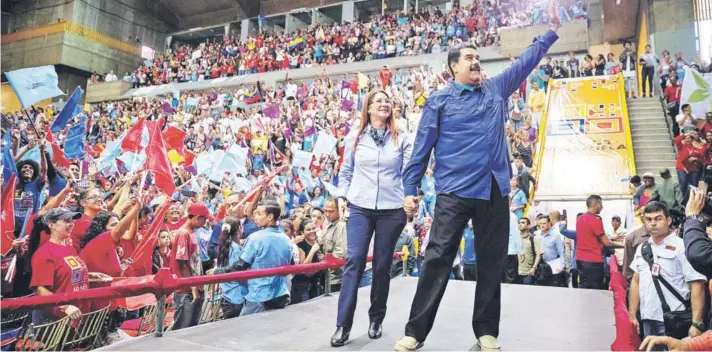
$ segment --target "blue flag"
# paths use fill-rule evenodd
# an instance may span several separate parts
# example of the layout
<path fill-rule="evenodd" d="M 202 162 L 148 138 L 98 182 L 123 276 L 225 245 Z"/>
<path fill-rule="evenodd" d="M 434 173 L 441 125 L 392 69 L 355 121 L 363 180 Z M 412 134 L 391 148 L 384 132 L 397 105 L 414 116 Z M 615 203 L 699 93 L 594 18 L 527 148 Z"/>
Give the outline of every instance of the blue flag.
<path fill-rule="evenodd" d="M 86 145 L 87 123 L 86 117 L 82 116 L 82 117 L 79 123 L 69 128 L 65 144 L 65 156 L 69 159 L 80 159 L 84 158 L 86 151 Z"/>
<path fill-rule="evenodd" d="M 58 115 L 51 126 L 51 131 L 54 133 L 58 133 L 62 131 L 73 116 L 80 114 L 82 110 L 78 103 L 82 96 L 84 92 L 80 87 L 77 87 L 61 111 Z"/>
<path fill-rule="evenodd" d="M 3 147 L 2 156 L 3 187 L 6 184 L 12 174 L 18 174 L 14 158 L 12 154 L 12 142 L 11 135 L 8 131 L 5 135 L 2 140 L 2 149 Z"/>
<path fill-rule="evenodd" d="M 10 84 L 14 90 L 21 104 L 23 109 L 25 109 L 40 101 L 58 96 L 64 94 L 58 87 L 58 77 L 54 66 L 49 65 L 40 67 L 28 68 L 7 72 L 5 74 Z"/>

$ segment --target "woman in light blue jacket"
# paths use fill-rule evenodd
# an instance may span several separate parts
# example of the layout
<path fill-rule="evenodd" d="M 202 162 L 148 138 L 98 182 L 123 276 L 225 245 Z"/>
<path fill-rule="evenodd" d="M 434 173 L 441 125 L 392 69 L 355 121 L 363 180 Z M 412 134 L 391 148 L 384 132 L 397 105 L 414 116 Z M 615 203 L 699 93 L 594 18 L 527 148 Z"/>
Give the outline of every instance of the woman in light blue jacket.
<path fill-rule="evenodd" d="M 353 320 L 357 297 L 357 291 L 365 268 L 372 236 L 375 235 L 373 250 L 373 278 L 371 292 L 370 322 L 368 334 L 373 340 L 382 336 L 382 322 L 385 316 L 390 279 L 390 267 L 396 243 L 406 223 L 406 215 L 403 209 L 404 192 L 402 182 L 402 171 L 410 159 L 412 146 L 406 134 L 397 129 L 393 111 L 394 103 L 384 90 L 375 90 L 366 95 L 363 105 L 361 124 L 345 138 L 344 160 L 339 175 L 339 185 L 340 193 L 345 195 L 348 201 L 350 213 L 347 225 L 347 251 L 338 308 L 337 329 L 331 339 L 331 345 L 335 347 L 344 345 L 348 339 Z"/>

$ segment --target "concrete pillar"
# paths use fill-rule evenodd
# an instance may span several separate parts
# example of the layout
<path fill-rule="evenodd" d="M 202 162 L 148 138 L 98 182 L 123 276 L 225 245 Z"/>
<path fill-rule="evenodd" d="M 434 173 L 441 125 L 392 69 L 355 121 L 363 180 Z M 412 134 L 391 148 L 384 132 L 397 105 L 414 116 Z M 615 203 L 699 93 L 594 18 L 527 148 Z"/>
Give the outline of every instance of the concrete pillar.
<path fill-rule="evenodd" d="M 460 6 L 463 8 L 469 5 L 473 5 L 474 4 L 474 0 L 460 0 Z"/>
<path fill-rule="evenodd" d="M 408 11 L 408 7 L 409 3 L 408 0 L 404 0 L 403 7 L 403 11 L 406 12 Z"/>
<path fill-rule="evenodd" d="M 696 44 L 694 7 L 692 1 L 665 0 L 652 0 L 649 6 L 649 33 L 651 33 L 651 44 L 654 50 L 658 55 L 662 50 L 667 49 L 673 56 L 677 52 L 682 52 L 684 58 L 688 60 L 693 60 L 696 50 Z"/>
<path fill-rule="evenodd" d="M 171 35 L 167 35 L 165 38 L 165 46 L 164 51 L 167 50 L 171 49 L 172 37 Z"/>
<path fill-rule="evenodd" d="M 353 1 L 348 1 L 343 3 L 342 4 L 342 22 L 353 22 L 355 19 L 355 5 Z"/>
<path fill-rule="evenodd" d="M 231 33 L 231 24 L 229 23 L 225 25 L 224 26 L 224 38 L 226 38 L 230 37 Z"/>
<path fill-rule="evenodd" d="M 243 19 L 241 22 L 241 27 L 240 40 L 244 42 L 248 39 L 249 34 L 250 30 L 250 19 Z"/>

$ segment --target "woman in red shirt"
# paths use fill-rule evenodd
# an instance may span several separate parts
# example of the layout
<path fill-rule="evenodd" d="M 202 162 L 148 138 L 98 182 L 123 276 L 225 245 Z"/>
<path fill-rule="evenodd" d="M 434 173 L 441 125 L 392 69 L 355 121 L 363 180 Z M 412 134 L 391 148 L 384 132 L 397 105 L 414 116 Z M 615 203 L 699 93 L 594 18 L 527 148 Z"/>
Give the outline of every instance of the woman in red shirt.
<path fill-rule="evenodd" d="M 707 147 L 706 143 L 700 140 L 699 136 L 698 129 L 694 127 L 685 127 L 679 136 L 676 137 L 674 141 L 678 152 L 676 167 L 678 175 L 678 180 L 683 194 L 687 194 L 688 190 L 688 185 L 695 186 L 699 183 L 703 163 Z"/>
<path fill-rule="evenodd" d="M 57 293 L 76 292 L 86 290 L 90 281 L 109 282 L 111 278 L 104 274 L 89 271 L 86 264 L 77 254 L 75 248 L 67 242 L 74 225 L 74 221 L 82 217 L 81 213 L 73 212 L 63 208 L 53 208 L 43 215 L 41 225 L 33 229 L 33 233 L 43 231 L 49 232 L 51 239 L 32 254 L 32 277 L 30 286 L 38 297 Z M 65 305 L 51 308 L 49 312 L 55 320 L 66 315 L 73 319 L 78 319 L 80 315 L 90 311 L 92 303 L 87 301 L 73 305 Z"/>

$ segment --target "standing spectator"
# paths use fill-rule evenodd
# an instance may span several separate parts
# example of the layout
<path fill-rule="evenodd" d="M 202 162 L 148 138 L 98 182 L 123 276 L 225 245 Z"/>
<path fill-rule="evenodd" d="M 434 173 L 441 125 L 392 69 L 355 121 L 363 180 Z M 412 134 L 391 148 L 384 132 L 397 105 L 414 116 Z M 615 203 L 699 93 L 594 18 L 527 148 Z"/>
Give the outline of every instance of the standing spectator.
<path fill-rule="evenodd" d="M 384 65 L 381 70 L 379 74 L 379 76 L 381 80 L 381 86 L 383 90 L 387 90 L 387 87 L 391 86 L 391 80 L 393 76 L 393 72 L 389 69 L 388 65 Z"/>
<path fill-rule="evenodd" d="M 631 323 L 644 336 L 668 336 L 672 331 L 666 331 L 663 317 L 664 313 L 692 308 L 692 324 L 687 335 L 694 337 L 701 335 L 704 330 L 705 292 L 706 277 L 693 269 L 685 255 L 685 247 L 682 239 L 670 231 L 671 220 L 667 206 L 658 202 L 650 202 L 644 209 L 644 222 L 646 230 L 651 237 L 637 248 L 631 266 L 634 273 L 629 292 L 629 315 Z M 640 311 L 640 323 L 636 317 Z M 682 338 L 687 336 L 672 336 L 676 338 Z"/>
<path fill-rule="evenodd" d="M 474 233 L 472 225 L 472 220 L 469 220 L 463 232 L 464 250 L 462 255 L 463 269 L 463 279 L 469 281 L 477 281 L 477 272 L 476 259 L 474 237 Z"/>
<path fill-rule="evenodd" d="M 188 220 L 179 228 L 173 232 L 171 259 L 171 272 L 179 278 L 199 276 L 203 274 L 201 256 L 195 231 L 205 226 L 207 221 L 215 221 L 205 203 L 194 203 L 188 209 Z M 203 299 L 200 287 L 193 287 L 189 289 L 178 289 L 173 295 L 173 305 L 175 310 L 173 330 L 177 330 L 197 325 L 199 320 Z"/>
<path fill-rule="evenodd" d="M 645 53 L 640 57 L 640 61 L 642 66 L 642 97 L 646 97 L 646 81 L 649 92 L 649 97 L 653 97 L 653 83 L 656 63 L 660 60 L 651 52 L 651 47 L 649 44 L 645 46 Z"/>
<path fill-rule="evenodd" d="M 569 70 L 569 76 L 573 77 L 574 72 L 578 72 L 580 65 L 579 61 L 575 56 L 573 51 L 569 51 L 569 58 L 566 62 L 567 69 Z"/>
<path fill-rule="evenodd" d="M 680 100 L 682 88 L 682 84 L 678 84 L 677 78 L 671 78 L 669 86 L 664 88 L 663 96 L 665 100 L 668 111 L 671 116 L 677 118 L 680 108 Z M 680 131 L 680 126 L 678 122 L 677 124 L 673 124 L 673 132 L 675 136 L 679 135 Z"/>
<path fill-rule="evenodd" d="M 265 269 L 279 267 L 294 264 L 292 249 L 292 241 L 277 226 L 281 213 L 281 207 L 275 200 L 263 200 L 254 210 L 254 220 L 260 230 L 250 235 L 238 260 L 229 267 L 215 269 L 214 274 L 254 269 Z M 248 280 L 248 291 L 240 316 L 250 315 L 269 310 L 281 309 L 287 306 L 289 302 L 289 284 L 286 276 L 274 276 Z"/>
<path fill-rule="evenodd" d="M 346 255 L 347 242 L 346 223 L 341 217 L 342 207 L 336 198 L 329 197 L 325 202 L 324 211 L 327 221 L 323 229 L 320 233 L 319 241 L 325 254 L 331 253 L 335 258 L 344 259 Z M 342 268 L 330 271 L 331 275 L 326 283 L 331 286 L 331 292 L 338 292 L 341 286 L 343 271 Z"/>
<path fill-rule="evenodd" d="M 540 238 L 533 235 L 529 232 L 530 220 L 527 218 L 522 218 L 518 220 L 518 228 L 522 242 L 523 252 L 523 259 L 519 260 L 517 282 L 526 285 L 534 285 L 536 281 L 536 270 L 540 263 L 543 251 Z"/>
<path fill-rule="evenodd" d="M 510 201 L 509 211 L 515 214 L 518 219 L 522 218 L 524 209 L 527 203 L 527 199 L 523 191 L 518 188 L 518 182 L 516 177 L 513 177 L 510 181 L 511 191 L 509 195 Z"/>
<path fill-rule="evenodd" d="M 675 208 L 682 204 L 682 193 L 680 188 L 680 184 L 672 179 L 670 170 L 667 168 L 660 169 L 660 175 L 663 180 L 661 183 L 657 184 L 650 200 L 656 200 L 662 202 L 670 209 Z"/>
<path fill-rule="evenodd" d="M 542 260 L 547 263 L 558 259 L 561 263 L 561 267 L 563 270 L 564 256 L 564 249 L 561 235 L 557 228 L 552 228 L 551 220 L 548 215 L 542 215 L 537 221 L 539 229 L 536 236 L 540 238 L 542 249 Z M 565 279 L 563 271 L 552 272 L 551 280 L 547 280 L 547 284 L 557 287 L 565 287 Z"/>
<path fill-rule="evenodd" d="M 596 195 L 591 195 L 586 199 L 587 212 L 576 220 L 576 253 L 577 267 L 579 275 L 579 288 L 603 289 L 604 269 L 602 251 L 603 247 L 623 248 L 623 246 L 619 244 L 611 242 L 605 234 L 602 221 L 599 215 L 603 208 L 601 196 Z"/>
<path fill-rule="evenodd" d="M 518 218 L 514 213 L 510 211 L 510 225 L 508 249 L 507 263 L 503 271 L 502 283 L 515 283 L 517 278 L 518 266 L 523 258 L 523 248 L 522 239 L 517 228 Z"/>
<path fill-rule="evenodd" d="M 244 247 L 241 237 L 242 233 L 242 229 L 239 219 L 235 217 L 229 216 L 222 220 L 221 231 L 219 241 L 219 252 L 217 256 L 217 268 L 223 268 L 232 266 L 238 261 Z M 224 319 L 228 319 L 238 317 L 241 313 L 248 290 L 246 282 L 236 281 L 234 282 L 220 283 L 221 299 L 221 307 Z M 207 274 L 212 274 L 214 270 L 209 270 Z"/>
<path fill-rule="evenodd" d="M 544 90 L 542 90 L 539 82 L 533 82 L 532 89 L 529 93 L 529 98 L 528 103 L 534 123 L 534 127 L 537 128 L 539 127 L 543 113 L 546 107 L 546 95 Z"/>

